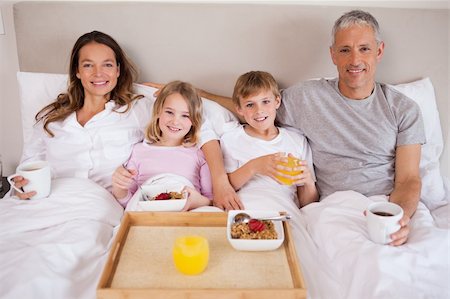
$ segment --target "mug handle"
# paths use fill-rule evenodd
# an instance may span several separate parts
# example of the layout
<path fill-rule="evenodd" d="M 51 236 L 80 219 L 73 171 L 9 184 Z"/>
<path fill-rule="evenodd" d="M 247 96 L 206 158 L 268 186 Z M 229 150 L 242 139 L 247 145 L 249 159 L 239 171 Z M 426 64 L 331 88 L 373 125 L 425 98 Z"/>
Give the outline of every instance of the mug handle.
<path fill-rule="evenodd" d="M 20 174 L 16 173 L 7 177 L 7 180 L 11 187 L 15 189 L 16 191 L 17 192 L 22 194 L 25 193 L 24 191 L 16 187 L 14 182 L 13 179 L 18 176 L 20 176 Z"/>

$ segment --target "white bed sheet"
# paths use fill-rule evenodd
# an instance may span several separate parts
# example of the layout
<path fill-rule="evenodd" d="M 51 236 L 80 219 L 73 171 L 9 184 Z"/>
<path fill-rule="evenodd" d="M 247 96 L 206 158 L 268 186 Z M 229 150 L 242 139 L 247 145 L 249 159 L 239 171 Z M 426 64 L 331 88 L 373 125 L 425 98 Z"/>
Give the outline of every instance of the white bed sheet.
<path fill-rule="evenodd" d="M 48 198 L 37 200 L 24 201 L 11 198 L 0 199 L 0 221 L 1 225 L 0 236 L 0 298 L 95 298 L 97 283 L 107 256 L 114 228 L 119 224 L 124 211 L 108 191 L 88 179 L 70 178 L 52 180 L 52 193 Z"/>

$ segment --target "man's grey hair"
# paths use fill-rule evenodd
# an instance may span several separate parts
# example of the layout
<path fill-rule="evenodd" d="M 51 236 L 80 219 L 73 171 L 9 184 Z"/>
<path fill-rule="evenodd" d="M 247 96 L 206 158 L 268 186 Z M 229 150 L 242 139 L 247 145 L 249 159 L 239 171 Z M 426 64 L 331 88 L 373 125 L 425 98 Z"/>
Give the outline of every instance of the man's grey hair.
<path fill-rule="evenodd" d="M 382 40 L 381 41 L 379 25 L 376 19 L 370 13 L 360 10 L 353 10 L 346 13 L 336 20 L 332 30 L 332 47 L 335 42 L 335 36 L 338 31 L 349 27 L 353 25 L 370 26 L 373 30 L 375 34 L 375 38 L 378 44 L 380 44 Z"/>

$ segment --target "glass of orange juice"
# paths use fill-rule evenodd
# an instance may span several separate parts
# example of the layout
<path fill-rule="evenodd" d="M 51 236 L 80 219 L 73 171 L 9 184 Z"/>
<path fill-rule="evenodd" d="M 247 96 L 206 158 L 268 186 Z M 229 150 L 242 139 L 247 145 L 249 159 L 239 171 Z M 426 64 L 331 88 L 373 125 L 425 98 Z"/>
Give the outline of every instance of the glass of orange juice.
<path fill-rule="evenodd" d="M 297 158 L 292 156 L 284 156 L 287 158 L 287 162 L 280 162 L 277 164 L 287 167 L 291 168 L 291 170 L 278 170 L 278 172 L 292 177 L 301 174 L 301 171 L 294 171 L 293 168 L 299 166 L 300 164 L 300 159 Z M 292 185 L 295 181 L 291 178 L 289 178 L 281 176 L 276 176 L 278 180 L 280 180 L 283 184 L 288 185 Z"/>
<path fill-rule="evenodd" d="M 189 275 L 196 275 L 202 273 L 205 269 L 208 263 L 209 259 L 209 245 L 207 239 L 203 237 L 199 236 L 184 236 L 176 238 L 173 249 L 173 257 L 174 263 L 176 267 L 181 273 Z"/>

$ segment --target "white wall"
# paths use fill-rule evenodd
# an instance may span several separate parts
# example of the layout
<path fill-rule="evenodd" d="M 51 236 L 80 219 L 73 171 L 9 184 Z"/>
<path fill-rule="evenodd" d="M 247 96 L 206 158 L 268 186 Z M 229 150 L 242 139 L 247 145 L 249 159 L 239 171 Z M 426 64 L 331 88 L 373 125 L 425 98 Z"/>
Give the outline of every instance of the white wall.
<path fill-rule="evenodd" d="M 19 161 L 22 148 L 22 135 L 15 132 L 21 132 L 20 110 L 18 88 L 16 77 L 16 73 L 19 69 L 13 20 L 12 1 L 5 1 L 0 4 L 4 27 L 5 34 L 0 36 L 0 154 L 2 155 L 3 169 L 3 175 L 8 175 L 14 172 L 17 162 Z"/>
<path fill-rule="evenodd" d="M 22 141 L 21 130 L 20 109 L 18 97 L 18 86 L 16 80 L 16 72 L 19 71 L 14 27 L 12 5 L 18 1 L 0 1 L 0 7 L 2 14 L 5 31 L 5 35 L 0 35 L 0 154 L 2 155 L 4 175 L 13 173 L 20 158 L 22 147 Z M 292 0 L 276 1 L 254 1 L 250 0 L 244 1 L 199 1 L 179 0 L 174 2 L 231 2 L 254 3 L 264 3 L 291 4 L 295 3 L 301 5 L 333 5 L 352 6 L 357 2 L 358 5 L 380 7 L 432 8 L 441 9 L 449 9 L 449 1 L 445 0 L 430 1 L 319 1 L 296 1 Z M 450 132 L 447 127 L 442 129 L 446 132 L 447 147 L 441 160 L 446 166 L 442 168 L 446 176 L 450 176 L 450 160 L 448 146 Z M 450 32 L 449 34 L 449 44 L 450 42 Z M 448 116 L 450 111 L 446 111 Z"/>

